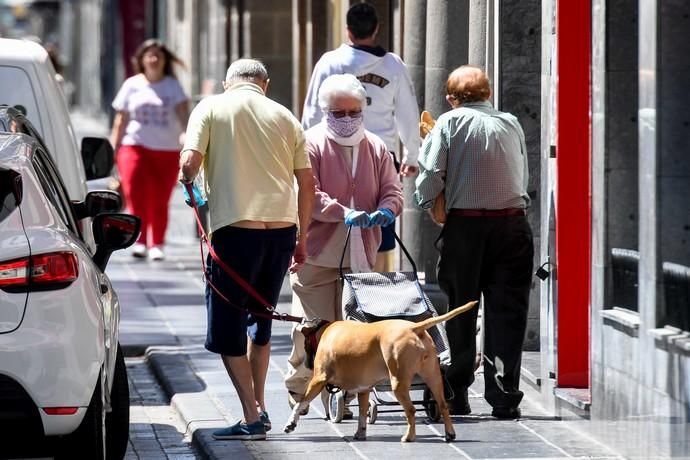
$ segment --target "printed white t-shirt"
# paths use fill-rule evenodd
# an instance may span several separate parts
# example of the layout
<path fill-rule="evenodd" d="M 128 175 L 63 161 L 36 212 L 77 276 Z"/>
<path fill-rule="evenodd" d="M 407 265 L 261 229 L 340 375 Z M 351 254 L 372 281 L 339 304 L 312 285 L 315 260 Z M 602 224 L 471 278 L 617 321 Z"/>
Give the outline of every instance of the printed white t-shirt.
<path fill-rule="evenodd" d="M 151 83 L 143 75 L 139 74 L 127 79 L 123 84 L 112 103 L 112 107 L 117 111 L 128 112 L 129 118 L 121 144 L 126 145 L 137 145 L 156 150 L 168 150 L 178 152 L 180 148 L 179 137 L 184 127 L 180 124 L 174 108 L 180 103 L 188 99 L 178 80 L 170 76 L 166 76 L 161 81 Z"/>

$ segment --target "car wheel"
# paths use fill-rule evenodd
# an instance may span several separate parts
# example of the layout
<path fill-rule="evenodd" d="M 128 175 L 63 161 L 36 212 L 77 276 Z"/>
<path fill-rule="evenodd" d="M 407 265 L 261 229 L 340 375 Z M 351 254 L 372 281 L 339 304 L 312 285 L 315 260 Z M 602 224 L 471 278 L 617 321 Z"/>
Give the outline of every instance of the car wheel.
<path fill-rule="evenodd" d="M 55 456 L 55 460 L 72 459 L 79 457 L 100 460 L 105 460 L 105 415 L 103 406 L 101 374 L 99 375 L 89 406 L 80 425 L 75 432 L 62 439 Z"/>
<path fill-rule="evenodd" d="M 109 460 L 121 460 L 125 457 L 129 436 L 129 415 L 130 405 L 127 372 L 123 353 L 120 345 L 118 344 L 111 395 L 111 412 L 107 413 L 105 418 L 106 434 L 106 458 Z"/>

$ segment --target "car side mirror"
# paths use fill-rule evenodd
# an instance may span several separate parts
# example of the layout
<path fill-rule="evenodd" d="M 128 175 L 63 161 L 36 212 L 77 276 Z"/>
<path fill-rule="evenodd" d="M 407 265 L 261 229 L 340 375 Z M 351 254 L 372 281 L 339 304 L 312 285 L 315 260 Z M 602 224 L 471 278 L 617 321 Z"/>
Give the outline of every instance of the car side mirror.
<path fill-rule="evenodd" d="M 135 242 L 139 235 L 141 223 L 139 217 L 128 214 L 116 213 L 110 214 L 100 214 L 96 216 L 93 221 L 93 230 L 94 238 L 97 248 L 96 252 L 93 257 L 94 262 L 101 270 L 105 270 L 107 264 L 110 256 L 115 250 L 123 249 L 130 246 Z"/>
<path fill-rule="evenodd" d="M 96 190 L 88 192 L 83 202 L 73 202 L 73 206 L 78 219 L 82 219 L 88 217 L 93 217 L 103 213 L 112 213 L 119 212 L 122 208 L 122 200 L 118 192 L 106 190 Z"/>
<path fill-rule="evenodd" d="M 99 179 L 110 175 L 114 164 L 114 151 L 110 143 L 106 138 L 98 137 L 83 137 L 81 144 L 81 153 L 87 180 Z"/>

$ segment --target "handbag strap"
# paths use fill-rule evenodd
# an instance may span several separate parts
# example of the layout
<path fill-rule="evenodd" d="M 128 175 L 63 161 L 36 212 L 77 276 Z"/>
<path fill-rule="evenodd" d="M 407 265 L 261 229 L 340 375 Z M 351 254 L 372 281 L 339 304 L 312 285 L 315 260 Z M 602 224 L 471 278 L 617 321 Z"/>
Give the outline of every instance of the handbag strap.
<path fill-rule="evenodd" d="M 417 268 L 415 263 L 413 259 L 394 229 L 393 234 L 395 238 L 398 243 L 412 266 L 414 276 L 415 280 L 418 280 L 417 272 Z M 348 225 L 347 237 L 344 246 L 339 265 L 339 272 L 341 280 L 344 280 L 343 265 L 345 254 L 349 243 L 352 226 Z"/>

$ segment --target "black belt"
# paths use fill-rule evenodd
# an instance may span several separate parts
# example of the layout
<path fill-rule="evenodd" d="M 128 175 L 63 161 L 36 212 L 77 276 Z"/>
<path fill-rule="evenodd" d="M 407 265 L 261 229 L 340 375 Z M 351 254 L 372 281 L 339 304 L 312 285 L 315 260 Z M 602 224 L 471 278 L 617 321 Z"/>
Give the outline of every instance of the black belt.
<path fill-rule="evenodd" d="M 522 208 L 490 209 L 460 209 L 452 208 L 447 214 L 451 216 L 476 217 L 494 217 L 517 216 L 526 216 L 526 210 Z"/>

